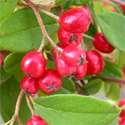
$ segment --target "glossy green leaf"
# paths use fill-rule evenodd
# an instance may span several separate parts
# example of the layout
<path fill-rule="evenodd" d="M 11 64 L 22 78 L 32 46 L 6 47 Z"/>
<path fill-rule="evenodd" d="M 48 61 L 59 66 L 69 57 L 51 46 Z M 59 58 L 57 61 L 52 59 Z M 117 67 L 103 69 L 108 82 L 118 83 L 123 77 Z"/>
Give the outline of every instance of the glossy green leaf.
<path fill-rule="evenodd" d="M 105 89 L 106 97 L 109 99 L 114 100 L 118 100 L 119 99 L 120 91 L 119 85 L 116 83 L 112 83 L 106 82 L 105 85 Z"/>
<path fill-rule="evenodd" d="M 5 122 L 9 121 L 14 113 L 15 109 L 15 105 L 17 100 L 17 98 L 20 92 L 20 83 L 18 83 L 14 77 L 13 75 L 12 77 L 11 77 L 4 83 L 0 86 L 0 100 L 1 98 L 0 105 L 0 113 L 2 117 L 2 118 L 4 121 Z M 31 116 L 31 114 L 28 107 L 24 96 L 21 102 L 20 110 L 19 115 L 21 120 L 25 125 L 27 121 Z M 18 125 L 18 123 L 15 124 Z"/>
<path fill-rule="evenodd" d="M 73 0 L 68 0 L 65 4 L 64 2 L 63 9 L 64 7 L 64 12 L 70 9 L 71 9 L 70 6 L 71 4 L 72 6 Z"/>
<path fill-rule="evenodd" d="M 63 4 L 69 0 L 56 0 L 55 3 L 56 6 Z"/>
<path fill-rule="evenodd" d="M 14 53 L 12 53 L 8 55 L 4 61 L 4 70 L 8 73 L 12 74 L 16 74 L 20 72 L 22 72 L 21 67 L 21 61 L 24 56 L 24 54 Z"/>
<path fill-rule="evenodd" d="M 73 2 L 73 6 L 74 5 L 80 6 L 85 4 L 89 2 L 91 0 L 74 0 Z"/>
<path fill-rule="evenodd" d="M 34 106 L 35 110 L 38 114 L 40 116 L 49 124 L 54 125 L 105 125 L 108 123 L 109 123 L 119 115 L 120 111 L 121 110 L 117 107 L 115 107 L 111 104 L 105 101 L 92 97 L 83 96 L 71 94 L 66 94 L 64 95 L 57 95 L 45 97 L 41 97 L 36 99 L 35 100 Z"/>
<path fill-rule="evenodd" d="M 24 8 L 26 9 L 22 9 L 14 13 L 10 16 L 1 24 L 0 29 L 0 44 L 1 48 L 7 50 L 17 52 L 25 52 L 32 51 L 38 49 L 41 43 L 42 39 L 42 32 L 39 26 L 38 22 L 32 9 L 30 8 Z M 57 20 L 43 13 L 41 13 L 41 16 L 42 18 L 47 31 L 50 36 L 50 37 L 57 31 L 58 27 Z M 47 47 L 48 42 L 46 42 L 45 44 Z"/>
<path fill-rule="evenodd" d="M 17 0 L 0 0 L 0 20 L 2 20 L 13 12 L 14 9 L 16 8 Z"/>
<path fill-rule="evenodd" d="M 87 94 L 92 95 L 97 93 L 101 88 L 104 84 L 104 82 L 102 80 L 98 79 L 94 79 L 92 80 L 85 85 L 84 84 L 83 89 Z"/>
<path fill-rule="evenodd" d="M 105 60 L 105 66 L 102 72 L 98 74 L 98 76 L 111 78 L 122 79 L 123 78 L 123 74 L 121 69 L 114 63 L 111 62 L 107 60 Z"/>
<path fill-rule="evenodd" d="M 121 14 L 109 12 L 105 12 L 105 13 L 100 14 L 98 18 L 99 22 L 99 24 L 104 35 L 108 41 L 110 43 L 115 47 L 120 50 L 124 52 L 125 52 L 125 43 L 124 45 L 125 38 L 125 24 L 124 26 L 125 20 L 125 16 L 121 15 Z"/>
<path fill-rule="evenodd" d="M 5 72 L 3 68 L 4 67 L 0 67 L 0 86 L 1 84 L 1 83 L 5 82 L 11 75 Z"/>

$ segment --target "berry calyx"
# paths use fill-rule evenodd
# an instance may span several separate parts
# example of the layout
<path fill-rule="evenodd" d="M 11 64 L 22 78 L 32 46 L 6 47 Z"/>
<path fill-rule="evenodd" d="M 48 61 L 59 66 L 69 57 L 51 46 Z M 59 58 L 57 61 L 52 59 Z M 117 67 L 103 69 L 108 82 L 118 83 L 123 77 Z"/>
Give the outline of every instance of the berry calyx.
<path fill-rule="evenodd" d="M 123 107 L 125 104 L 125 99 L 121 100 L 119 103 L 119 107 Z M 123 117 L 124 116 L 125 118 L 125 110 L 122 109 L 120 115 L 118 116 Z"/>
<path fill-rule="evenodd" d="M 64 49 L 62 54 L 67 64 L 74 66 L 78 66 L 86 63 L 86 54 L 84 50 L 82 48 L 74 46 L 69 46 L 65 48 Z"/>
<path fill-rule="evenodd" d="M 59 56 L 58 53 L 55 48 L 54 48 L 52 52 L 53 56 L 55 59 Z M 58 45 L 58 48 L 59 46 L 62 50 L 63 49 L 66 47 L 64 45 Z"/>
<path fill-rule="evenodd" d="M 0 54 L 0 66 L 2 66 L 3 58 L 2 59 L 2 54 Z"/>
<path fill-rule="evenodd" d="M 62 27 L 67 31 L 73 33 L 83 33 L 87 31 L 91 22 L 92 22 L 92 19 L 89 11 L 87 7 L 85 6 L 82 7 L 84 8 L 74 8 L 63 13 L 60 17 L 58 21 L 58 22 L 61 26 Z"/>
<path fill-rule="evenodd" d="M 105 63 L 102 56 L 100 55 L 101 54 L 94 50 L 89 50 L 87 53 L 87 58 L 86 58 L 88 62 L 88 64 L 87 73 L 91 75 L 95 75 L 99 73 L 104 69 Z"/>
<path fill-rule="evenodd" d="M 72 33 L 68 32 L 61 27 L 60 27 L 58 31 L 58 37 L 61 43 L 66 46 L 73 45 L 77 46 L 78 45 L 80 44 L 83 38 L 83 33 Z"/>
<path fill-rule="evenodd" d="M 51 69 L 47 69 L 49 70 L 46 70 L 44 74 L 39 78 L 39 86 L 43 92 L 44 91 L 46 93 L 51 93 L 57 91 L 59 88 L 60 90 L 61 84 L 62 86 L 62 81 L 60 76 L 59 75 L 56 70 Z"/>
<path fill-rule="evenodd" d="M 95 40 L 93 40 L 93 44 L 95 48 L 101 52 L 106 53 L 110 53 L 115 49 L 106 39 L 102 33 L 98 33 L 94 36 Z"/>
<path fill-rule="evenodd" d="M 68 76 L 74 72 L 76 71 L 76 67 L 74 66 L 68 65 L 65 61 L 64 57 L 61 55 L 60 56 L 56 58 L 55 62 L 55 66 L 57 71 L 59 74 L 59 75 L 64 77 Z"/>
<path fill-rule="evenodd" d="M 33 116 L 28 120 L 27 125 L 50 125 L 44 121 L 41 117 L 37 116 Z"/>
<path fill-rule="evenodd" d="M 37 78 L 29 77 L 26 75 L 21 82 L 20 87 L 23 91 L 24 90 L 25 93 L 30 95 L 31 94 L 36 94 L 37 93 L 39 88 L 38 79 Z"/>
<path fill-rule="evenodd" d="M 44 54 L 39 53 L 41 52 L 35 51 L 34 51 L 27 53 L 23 58 L 21 64 L 21 68 L 25 74 L 26 72 L 27 75 L 31 75 L 32 77 L 36 77 L 37 78 L 41 76 L 42 76 L 45 71 L 46 67 L 46 61 L 43 55 Z"/>
<path fill-rule="evenodd" d="M 125 116 L 123 117 L 121 117 L 119 123 L 119 125 L 125 125 Z"/>

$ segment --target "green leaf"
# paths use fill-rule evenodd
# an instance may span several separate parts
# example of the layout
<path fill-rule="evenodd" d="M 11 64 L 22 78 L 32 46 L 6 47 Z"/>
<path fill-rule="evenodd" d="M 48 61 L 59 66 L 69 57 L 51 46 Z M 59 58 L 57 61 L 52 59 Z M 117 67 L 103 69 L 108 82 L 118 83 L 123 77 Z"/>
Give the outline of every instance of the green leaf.
<path fill-rule="evenodd" d="M 56 0 L 55 3 L 56 6 L 63 4 L 69 0 Z"/>
<path fill-rule="evenodd" d="M 65 94 L 67 95 L 57 95 L 45 97 L 41 97 L 36 99 L 35 100 L 34 106 L 35 110 L 38 114 L 40 116 L 49 124 L 54 125 L 105 125 L 108 123 L 109 123 L 119 115 L 120 111 L 121 110 L 117 107 L 115 107 L 111 104 L 105 101 L 92 97 L 82 96 L 70 94 Z"/>
<path fill-rule="evenodd" d="M 107 125 L 118 125 L 119 124 L 117 119 L 114 120 L 110 123 Z"/>
<path fill-rule="evenodd" d="M 120 91 L 119 85 L 116 83 L 112 83 L 106 82 L 105 85 L 105 89 L 106 97 L 109 99 L 114 100 L 118 100 L 119 99 Z"/>
<path fill-rule="evenodd" d="M 11 75 L 5 72 L 3 68 L 4 67 L 0 67 L 0 85 L 8 79 Z"/>
<path fill-rule="evenodd" d="M 55 69 L 55 63 L 53 61 L 47 60 L 47 69 Z"/>
<path fill-rule="evenodd" d="M 12 53 L 8 55 L 4 61 L 4 70 L 8 73 L 12 74 L 16 74 L 20 72 L 22 72 L 21 67 L 21 61 L 24 55 L 25 54 L 14 53 Z"/>
<path fill-rule="evenodd" d="M 98 76 L 111 78 L 122 79 L 123 78 L 123 74 L 121 69 L 114 63 L 111 62 L 107 60 L 105 60 L 105 66 L 102 72 L 98 74 Z"/>
<path fill-rule="evenodd" d="M 124 52 L 125 52 L 125 48 L 124 44 L 125 38 L 125 24 L 124 26 L 125 20 L 125 16 L 121 15 L 121 14 L 109 12 L 105 12 L 105 13 L 100 14 L 98 18 L 99 22 L 99 24 L 104 35 L 108 41 L 110 43 L 115 47 L 120 50 Z"/>
<path fill-rule="evenodd" d="M 37 20 L 35 14 L 34 14 L 32 9 L 30 8 L 24 8 L 26 9 L 22 9 L 14 13 L 10 16 L 1 24 L 0 29 L 0 44 L 1 48 L 7 50 L 17 52 L 25 52 L 32 51 L 38 49 L 41 43 L 42 39 L 42 32 L 40 28 Z M 57 31 L 58 27 L 57 20 L 43 13 L 40 13 L 47 31 L 50 36 L 50 37 Z M 46 47 L 48 44 L 48 42 L 45 42 Z"/>
<path fill-rule="evenodd" d="M 101 88 L 104 84 L 104 82 L 102 80 L 98 79 L 94 79 L 92 80 L 85 85 L 84 84 L 83 89 L 87 94 L 92 95 L 97 93 Z"/>
<path fill-rule="evenodd" d="M 4 121 L 5 122 L 9 121 L 14 113 L 15 110 L 15 106 L 17 99 L 18 96 L 20 91 L 20 83 L 18 83 L 14 77 L 15 76 L 11 76 L 7 81 L 0 86 L 0 100 L 1 98 L 0 105 L 0 113 L 2 117 L 2 118 Z M 21 120 L 25 125 L 26 123 L 31 116 L 31 114 L 28 107 L 26 102 L 25 97 L 23 97 L 21 102 L 19 114 Z M 18 125 L 18 123 L 15 124 Z"/>
<path fill-rule="evenodd" d="M 74 5 L 80 6 L 85 4 L 89 2 L 91 0 L 74 0 L 73 2 L 73 6 Z"/>
<path fill-rule="evenodd" d="M 17 0 L 0 0 L 0 20 L 2 20 L 13 12 L 14 9 L 16 8 Z"/>

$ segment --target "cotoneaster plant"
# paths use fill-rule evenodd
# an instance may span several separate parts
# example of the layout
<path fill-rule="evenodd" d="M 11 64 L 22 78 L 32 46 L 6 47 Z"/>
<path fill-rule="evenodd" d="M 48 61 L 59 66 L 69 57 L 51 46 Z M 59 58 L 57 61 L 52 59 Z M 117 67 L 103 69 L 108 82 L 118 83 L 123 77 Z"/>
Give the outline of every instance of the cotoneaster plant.
<path fill-rule="evenodd" d="M 15 124 L 24 125 L 109 125 L 113 124 L 125 125 L 125 111 L 124 107 L 125 103 L 123 98 L 118 95 L 124 95 L 124 88 L 125 82 L 124 78 L 125 56 L 124 38 L 125 34 L 124 29 L 125 16 L 123 14 L 125 3 L 117 0 L 90 1 L 90 0 L 79 1 L 75 0 L 49 0 L 45 1 L 25 0 L 16 0 L 12 1 L 8 0 L 2 0 L 0 3 L 1 14 L 0 15 L 0 51 L 1 49 L 0 58 L 0 100 L 0 113 L 2 118 L 5 123 L 4 125 L 17 125 Z M 107 96 L 105 100 L 102 97 L 102 93 Z M 115 9 L 113 13 L 106 10 Z M 106 1 L 106 7 L 101 5 Z M 99 94 L 101 99 L 95 98 Z"/>

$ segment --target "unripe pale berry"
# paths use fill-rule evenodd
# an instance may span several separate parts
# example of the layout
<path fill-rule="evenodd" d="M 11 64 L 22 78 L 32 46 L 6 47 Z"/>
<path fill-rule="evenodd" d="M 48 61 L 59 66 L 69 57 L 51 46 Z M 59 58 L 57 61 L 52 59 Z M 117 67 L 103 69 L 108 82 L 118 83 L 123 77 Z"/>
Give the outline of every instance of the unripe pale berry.
<path fill-rule="evenodd" d="M 81 42 L 83 38 L 83 33 L 71 33 L 65 30 L 61 27 L 60 27 L 58 31 L 58 37 L 61 43 L 66 46 L 73 45 L 78 46 Z"/>
<path fill-rule="evenodd" d="M 33 116 L 28 120 L 27 125 L 50 125 L 44 121 L 41 117 L 37 116 Z"/>
<path fill-rule="evenodd" d="M 39 78 L 39 86 L 43 92 L 44 91 L 46 93 L 51 93 L 57 91 L 59 88 L 60 90 L 61 84 L 62 86 L 62 81 L 60 75 L 56 72 L 58 71 L 51 69 L 47 69 L 49 70 L 46 70 L 44 74 Z"/>
<path fill-rule="evenodd" d="M 119 103 L 119 107 L 123 107 L 125 104 L 125 99 L 121 100 Z M 122 117 L 124 116 L 125 118 L 125 110 L 121 110 L 121 112 L 119 116 Z"/>
<path fill-rule="evenodd" d="M 58 53 L 55 48 L 54 48 L 52 52 L 53 56 L 55 59 L 59 56 Z M 64 49 L 66 47 L 63 45 L 58 45 L 59 48 Z"/>
<path fill-rule="evenodd" d="M 37 78 L 41 76 L 42 76 L 45 71 L 46 67 L 46 61 L 43 55 L 44 54 L 39 53 L 41 52 L 35 51 L 34 51 L 27 53 L 23 58 L 21 64 L 21 68 L 25 74 L 26 72 L 27 75 L 31 75 L 32 77 L 36 77 Z"/>
<path fill-rule="evenodd" d="M 76 71 L 76 67 L 74 66 L 68 65 L 65 61 L 64 57 L 61 55 L 60 56 L 56 58 L 55 63 L 56 69 L 59 74 L 59 75 L 64 77 L 68 76 L 74 72 Z"/>
<path fill-rule="evenodd" d="M 87 31 L 91 22 L 92 22 L 92 19 L 89 11 L 87 7 L 85 6 L 81 7 L 83 8 L 74 8 L 63 13 L 60 17 L 58 21 L 58 22 L 61 26 L 62 27 L 67 31 L 73 33 L 83 33 Z"/>
<path fill-rule="evenodd" d="M 87 58 L 88 64 L 87 73 L 91 75 L 95 75 L 99 73 L 104 69 L 105 63 L 103 57 L 100 55 L 101 54 L 94 50 L 89 50 L 87 53 Z"/>
<path fill-rule="evenodd" d="M 98 33 L 94 36 L 95 40 L 93 40 L 93 44 L 95 48 L 101 52 L 106 53 L 110 53 L 115 49 L 106 39 L 102 33 Z"/>
<path fill-rule="evenodd" d="M 67 64 L 75 66 L 78 66 L 83 64 L 86 63 L 86 54 L 84 50 L 82 48 L 74 46 L 69 46 L 65 48 L 64 49 L 62 54 Z"/>
<path fill-rule="evenodd" d="M 23 91 L 24 90 L 25 93 L 28 94 L 36 94 L 37 93 L 39 88 L 38 79 L 37 78 L 29 77 L 26 75 L 21 82 L 20 87 Z"/>

